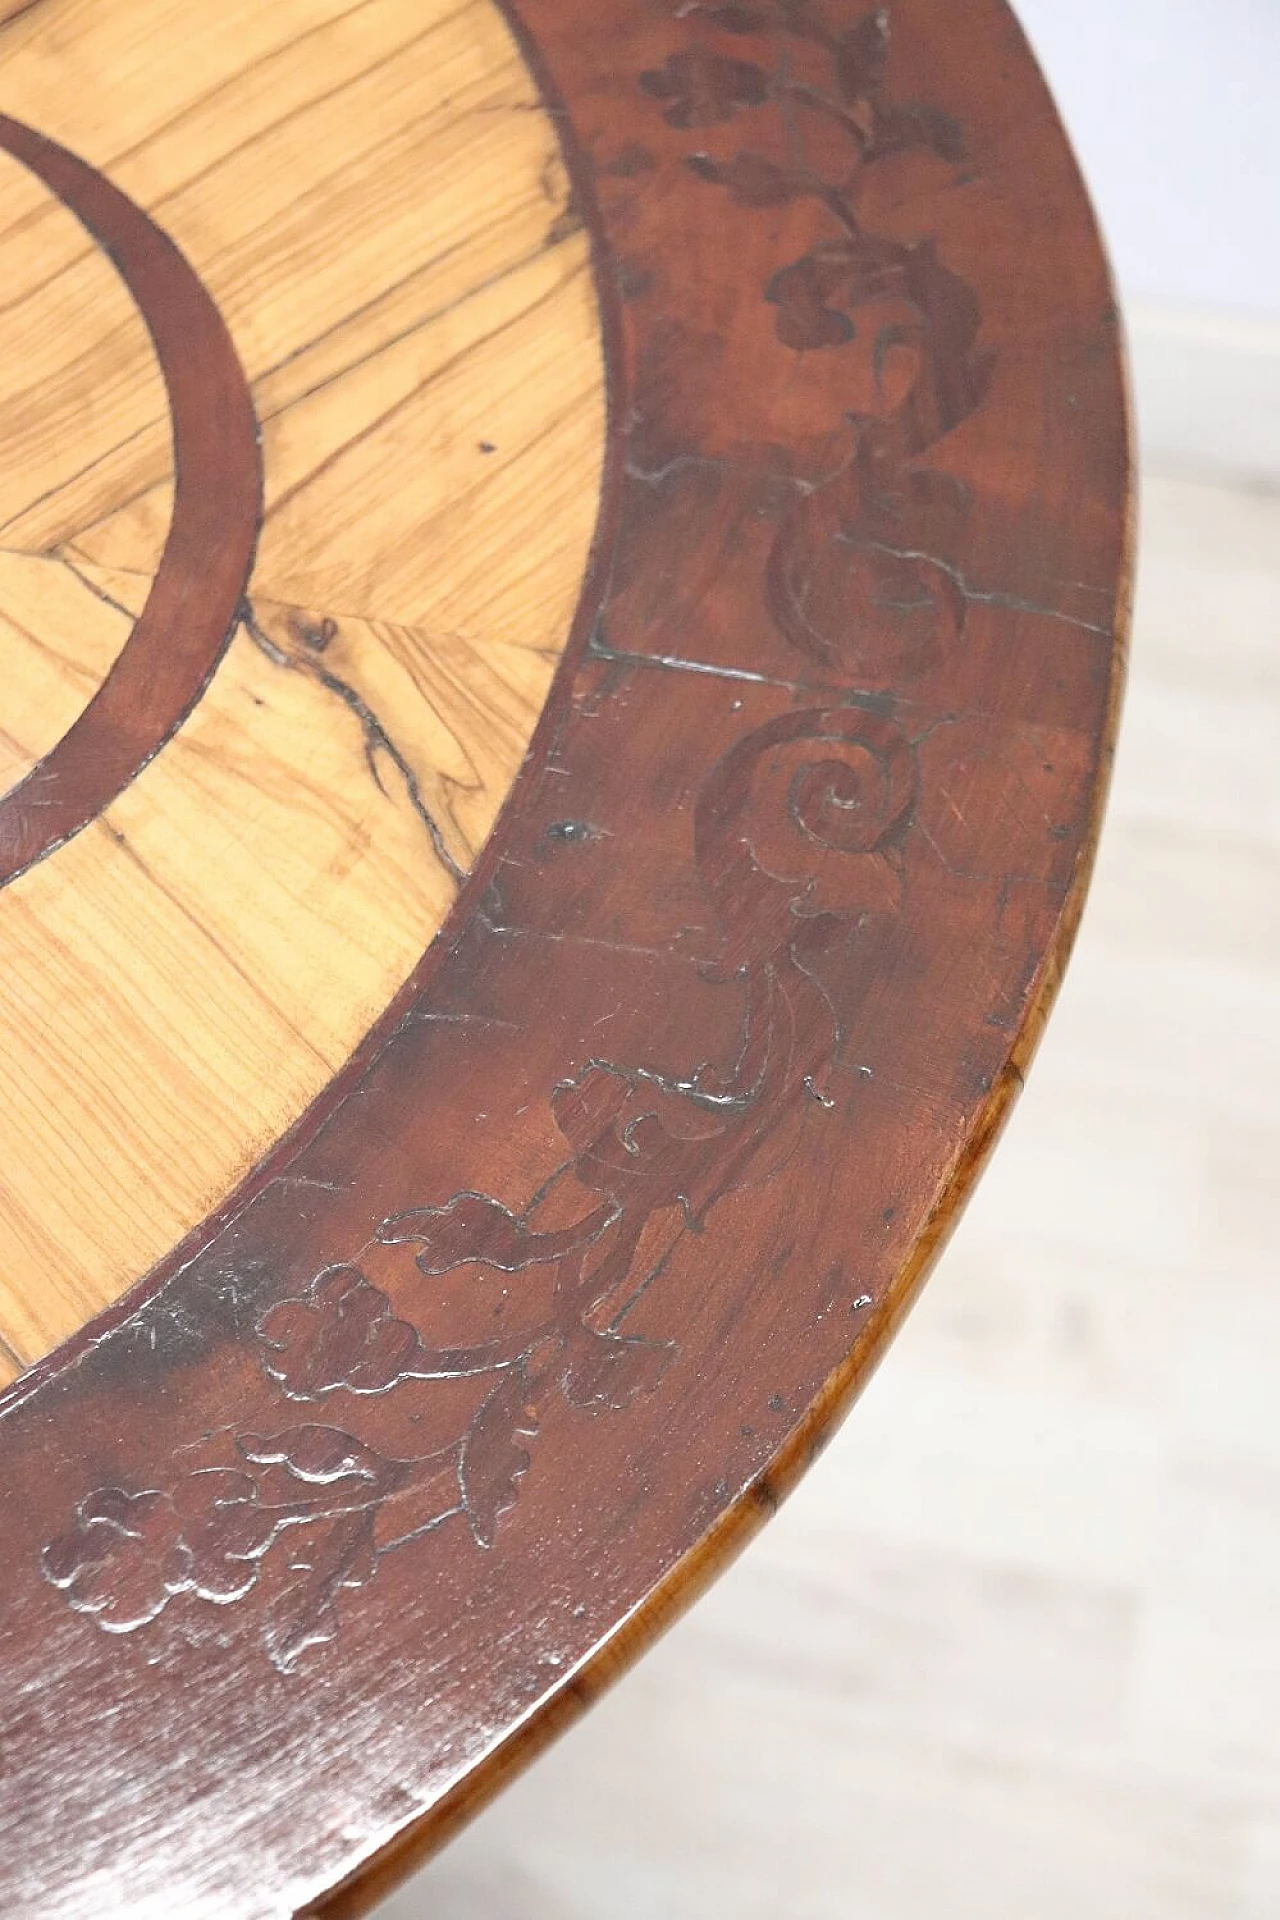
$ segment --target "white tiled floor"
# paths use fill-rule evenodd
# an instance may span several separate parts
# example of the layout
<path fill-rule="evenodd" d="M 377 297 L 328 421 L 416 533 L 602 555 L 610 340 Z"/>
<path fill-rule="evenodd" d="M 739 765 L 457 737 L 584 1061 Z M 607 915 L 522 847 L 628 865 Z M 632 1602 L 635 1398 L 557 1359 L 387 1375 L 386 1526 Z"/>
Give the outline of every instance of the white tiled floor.
<path fill-rule="evenodd" d="M 627 1681 L 385 1910 L 396 1920 L 1280 1920 L 1280 496 L 1148 476 L 1132 683 L 1112 808 L 1078 954 L 1022 1106 L 929 1291 L 850 1422 L 769 1531 Z"/>

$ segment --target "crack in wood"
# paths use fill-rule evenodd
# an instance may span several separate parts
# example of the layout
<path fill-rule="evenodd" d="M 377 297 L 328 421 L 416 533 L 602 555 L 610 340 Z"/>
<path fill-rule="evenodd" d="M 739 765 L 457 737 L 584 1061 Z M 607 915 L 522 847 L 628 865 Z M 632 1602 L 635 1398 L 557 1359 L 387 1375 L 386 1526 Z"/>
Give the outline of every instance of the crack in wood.
<path fill-rule="evenodd" d="M 325 667 L 319 659 L 295 657 L 272 640 L 256 617 L 251 601 L 246 598 L 241 609 L 241 623 L 248 636 L 268 660 L 285 670 L 303 673 L 340 700 L 357 719 L 362 729 L 366 765 L 380 792 L 386 793 L 378 763 L 378 754 L 385 754 L 400 775 L 413 810 L 425 828 L 437 860 L 457 887 L 465 880 L 467 872 L 453 856 L 440 825 L 424 799 L 418 775 L 377 714 L 355 687 Z"/>

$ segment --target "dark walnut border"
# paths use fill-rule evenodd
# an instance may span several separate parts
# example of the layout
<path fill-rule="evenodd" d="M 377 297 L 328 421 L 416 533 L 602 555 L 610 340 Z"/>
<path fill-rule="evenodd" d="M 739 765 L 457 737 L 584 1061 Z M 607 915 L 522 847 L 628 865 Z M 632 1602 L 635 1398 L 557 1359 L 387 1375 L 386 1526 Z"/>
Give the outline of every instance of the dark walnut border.
<path fill-rule="evenodd" d="M 0 1407 L 6 1553 L 0 1617 L 6 1684 L 0 1900 L 7 1912 L 267 1915 L 358 1911 L 578 1710 L 777 1505 L 883 1349 L 990 1145 L 1051 1001 L 1078 913 L 1102 803 L 1121 676 L 1129 559 L 1126 415 L 1112 295 L 1085 197 L 1041 82 L 1003 0 L 909 0 L 866 14 L 834 0 L 524 0 L 516 26 L 562 125 L 582 216 L 592 224 L 611 378 L 612 433 L 600 532 L 576 632 L 514 797 L 442 936 L 344 1074 L 230 1203 L 118 1308 L 14 1387 Z"/>

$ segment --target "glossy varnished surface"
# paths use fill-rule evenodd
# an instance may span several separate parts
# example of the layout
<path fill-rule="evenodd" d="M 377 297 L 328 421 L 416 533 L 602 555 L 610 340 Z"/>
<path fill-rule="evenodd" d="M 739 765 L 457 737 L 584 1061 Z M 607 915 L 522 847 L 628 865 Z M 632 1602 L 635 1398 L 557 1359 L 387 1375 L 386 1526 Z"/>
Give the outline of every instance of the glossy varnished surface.
<path fill-rule="evenodd" d="M 1280 492 L 1145 473 L 1131 681 L 1112 794 L 1084 931 L 1025 1095 L 928 1288 L 842 1434 L 750 1550 L 631 1677 L 385 1908 L 393 1920 L 957 1920 L 1271 1920 L 1280 1909 L 1280 1612 L 1280 1439 L 1274 1410 L 1280 1339 L 1275 1253 L 1280 1225 L 1280 688 L 1272 637 L 1280 627 Z"/>
<path fill-rule="evenodd" d="M 82 1325 L 204 1217 L 318 1094 L 404 978 L 450 905 L 522 758 L 567 630 L 594 522 L 603 431 L 598 321 L 554 131 L 501 16 L 490 6 L 395 0 L 203 9 L 151 0 L 46 0 L 1 32 L 0 184 L 0 668 L 7 688 L 0 755 L 0 1014 L 9 1037 L 0 1084 L 0 1369 L 6 1378 Z"/>
<path fill-rule="evenodd" d="M 14 1389 L 0 1423 L 11 1557 L 1 1643 L 14 1682 L 9 1741 L 23 1853 L 0 1849 L 0 1888 L 44 1911 L 219 1914 L 354 1909 L 552 1732 L 776 1504 L 886 1342 L 990 1144 L 1051 1000 L 1080 905 L 1114 728 L 1127 588 L 1127 452 L 1115 312 L 1085 198 L 1029 56 L 1001 0 L 909 0 L 867 15 L 821 0 L 668 8 L 650 0 L 526 0 L 518 21 L 555 113 L 595 247 L 613 418 L 596 558 L 530 760 L 439 941 L 290 1139 L 114 1312 Z M 306 631 L 252 613 L 259 653 L 307 664 Z M 97 547 L 92 565 L 128 570 L 121 552 Z"/>

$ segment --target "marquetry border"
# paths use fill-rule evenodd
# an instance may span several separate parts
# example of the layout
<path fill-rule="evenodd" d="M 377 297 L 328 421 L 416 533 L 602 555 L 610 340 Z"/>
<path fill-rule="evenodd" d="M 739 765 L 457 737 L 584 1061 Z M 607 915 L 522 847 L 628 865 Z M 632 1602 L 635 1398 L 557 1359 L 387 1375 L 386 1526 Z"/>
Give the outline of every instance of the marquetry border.
<path fill-rule="evenodd" d="M 237 1912 L 357 1911 L 531 1755 L 706 1582 L 801 1472 L 890 1338 L 988 1152 L 1049 1009 L 1084 898 L 1119 707 L 1131 546 L 1124 388 L 1111 290 L 1083 192 L 1035 70 L 1002 0 L 903 0 L 868 12 L 829 0 L 525 0 L 514 24 L 564 138 L 578 212 L 591 228 L 610 382 L 610 429 L 600 524 L 575 628 L 515 791 L 441 935 L 344 1071 L 227 1204 L 124 1299 L 0 1400 L 0 1455 L 10 1489 L 4 1622 L 9 1668 L 61 1738 L 17 1734 L 13 1797 L 38 1842 L 0 1868 L 0 1890 L 70 1914 L 85 1875 L 121 1872 L 123 1821 L 146 1830 L 156 1889 Z M 161 1731 L 186 1753 L 178 1787 L 142 1765 Z M 103 1777 L 128 1780 L 128 1813 L 103 1815 Z"/>

